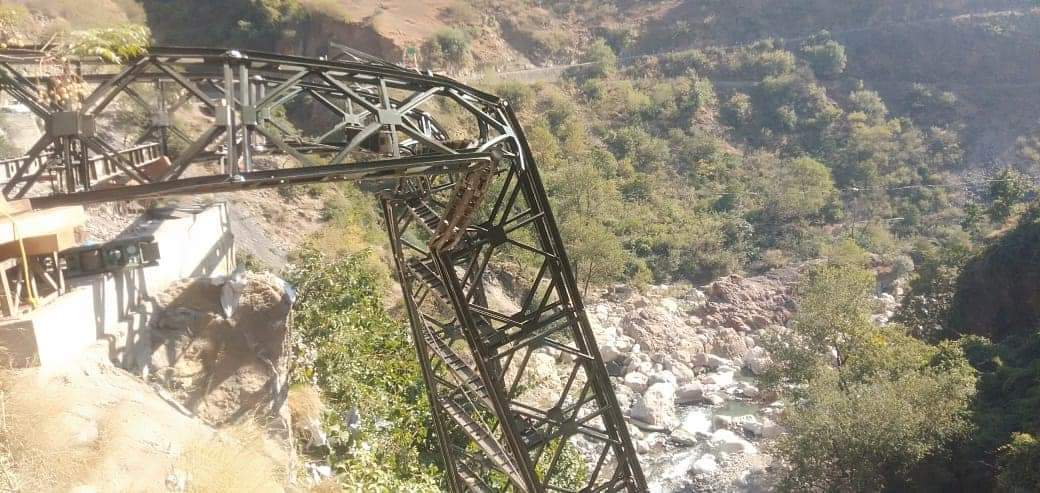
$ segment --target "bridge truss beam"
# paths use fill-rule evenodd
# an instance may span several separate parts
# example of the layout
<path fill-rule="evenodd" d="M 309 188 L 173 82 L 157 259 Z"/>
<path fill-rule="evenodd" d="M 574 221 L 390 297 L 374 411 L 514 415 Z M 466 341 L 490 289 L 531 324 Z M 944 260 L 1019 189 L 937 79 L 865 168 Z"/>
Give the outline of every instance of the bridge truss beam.
<path fill-rule="evenodd" d="M 81 59 L 48 65 L 47 54 L 33 49 L 0 50 L 0 87 L 46 123 L 46 132 L 24 157 L 5 163 L 8 175 L 2 189 L 6 198 L 31 197 L 37 207 L 238 190 L 333 180 L 377 180 L 387 184 L 380 200 L 442 453 L 453 491 L 645 491 L 646 483 L 582 304 L 579 291 L 532 154 L 514 113 L 503 100 L 442 77 L 418 73 L 351 51 L 338 61 L 209 49 L 155 48 L 119 67 Z M 71 75 L 91 90 L 71 105 L 46 97 L 55 80 Z M 507 283 L 520 304 L 489 298 L 487 285 L 510 265 Z M 562 458 L 575 446 L 591 465 L 583 477 L 565 477 Z M 484 173 L 487 201 L 461 191 L 478 171 Z M 567 368 L 558 374 L 544 375 L 546 369 Z M 541 385 L 545 380 L 559 380 L 560 386 Z M 441 242 L 446 230 L 454 240 Z"/>

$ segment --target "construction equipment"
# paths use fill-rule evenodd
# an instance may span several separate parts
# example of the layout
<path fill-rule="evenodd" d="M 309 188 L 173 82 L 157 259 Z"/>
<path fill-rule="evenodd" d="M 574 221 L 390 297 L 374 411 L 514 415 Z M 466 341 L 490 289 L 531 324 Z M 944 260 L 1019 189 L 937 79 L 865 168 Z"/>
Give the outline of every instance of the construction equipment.
<path fill-rule="evenodd" d="M 646 481 L 584 310 L 577 284 L 531 151 L 511 107 L 503 100 L 443 77 L 415 72 L 346 48 L 335 61 L 218 49 L 153 48 L 122 66 L 75 58 L 59 70 L 48 71 L 45 54 L 34 48 L 0 50 L 0 87 L 47 124 L 44 136 L 20 159 L 11 161 L 2 190 L 6 198 L 29 197 L 36 207 L 187 195 L 340 180 L 369 180 L 385 184 L 380 200 L 443 455 L 451 491 L 646 491 Z M 547 355 L 557 358 L 556 367 L 565 369 L 562 388 L 535 398 L 523 392 L 522 384 L 534 361 Z M 521 264 L 512 281 L 520 308 L 495 306 L 484 288 L 494 266 Z M 41 92 L 51 78 L 72 75 L 85 87 L 78 101 L 58 107 Z M 575 445 L 591 464 L 580 484 L 563 483 L 561 454 Z M 125 135 L 129 111 L 147 113 L 129 150 L 119 148 L 113 135 Z M 177 124 L 183 114 L 207 123 L 202 127 Z M 99 172 L 99 162 L 114 172 Z"/>

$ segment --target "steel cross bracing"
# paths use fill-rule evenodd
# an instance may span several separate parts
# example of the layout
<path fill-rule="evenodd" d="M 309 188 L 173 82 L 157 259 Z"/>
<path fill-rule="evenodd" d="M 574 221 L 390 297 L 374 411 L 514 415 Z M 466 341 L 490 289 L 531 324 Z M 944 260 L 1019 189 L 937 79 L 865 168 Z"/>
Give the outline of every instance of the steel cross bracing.
<path fill-rule="evenodd" d="M 0 163 L 0 181 L 6 198 L 31 197 L 36 207 L 239 190 L 333 180 L 380 180 L 387 184 L 380 198 L 451 488 L 455 491 L 645 491 L 646 483 L 590 327 L 566 253 L 531 152 L 513 111 L 503 100 L 442 77 L 414 72 L 348 49 L 336 61 L 213 49 L 155 48 L 122 66 L 82 59 L 49 64 L 45 53 L 30 49 L 0 50 L 0 89 L 30 109 L 47 126 L 42 138 L 20 158 Z M 53 77 L 71 72 L 88 87 L 79 104 L 58 106 L 45 96 Z M 486 284 L 496 276 L 504 279 L 520 303 L 488 297 Z M 576 449 L 589 464 L 586 475 L 567 474 L 564 465 Z M 548 376 L 560 385 L 540 385 Z"/>

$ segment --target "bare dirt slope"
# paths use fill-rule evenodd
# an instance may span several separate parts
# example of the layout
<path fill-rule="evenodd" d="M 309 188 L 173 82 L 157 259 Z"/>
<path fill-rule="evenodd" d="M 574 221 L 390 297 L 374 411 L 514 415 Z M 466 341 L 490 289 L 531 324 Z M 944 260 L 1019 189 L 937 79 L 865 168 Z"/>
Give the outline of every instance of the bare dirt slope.
<path fill-rule="evenodd" d="M 221 491 L 278 491 L 283 478 L 284 460 L 266 453 L 252 441 L 263 436 L 238 431 L 218 432 L 201 421 L 179 411 L 168 396 L 108 362 L 101 350 L 68 363 L 65 368 L 47 370 L 33 369 L 6 373 L 3 377 L 3 408 L 0 435 L 0 490 L 33 492 L 106 491 L 213 491 L 223 482 L 215 479 L 214 472 L 238 483 L 237 487 Z"/>
<path fill-rule="evenodd" d="M 312 12 L 324 14 L 330 18 L 350 23 L 369 23 L 377 33 L 393 40 L 401 46 L 417 46 L 440 30 L 448 26 L 444 18 L 445 11 L 455 3 L 453 0 L 357 0 L 353 1 L 337 0 L 301 0 L 302 5 Z"/>
<path fill-rule="evenodd" d="M 188 279 L 175 284 L 157 297 L 162 308 L 154 336 L 151 363 L 155 378 L 162 382 L 188 410 L 210 425 L 227 426 L 255 417 L 273 424 L 284 419 L 284 397 L 279 395 L 285 388 L 287 320 L 290 305 L 280 280 L 269 274 L 246 273 L 239 289 L 229 289 L 206 279 Z M 225 318 L 222 312 L 222 297 L 239 305 L 230 318 Z"/>
<path fill-rule="evenodd" d="M 0 491 L 130 491 L 229 492 L 280 491 L 287 480 L 291 451 L 287 382 L 287 318 L 290 304 L 282 282 L 272 275 L 249 273 L 230 284 L 219 284 L 205 278 L 180 281 L 155 298 L 160 309 L 152 339 L 151 384 L 108 363 L 106 346 L 58 368 L 9 371 L 0 377 Z M 236 308 L 230 317 L 223 317 L 222 298 Z"/>

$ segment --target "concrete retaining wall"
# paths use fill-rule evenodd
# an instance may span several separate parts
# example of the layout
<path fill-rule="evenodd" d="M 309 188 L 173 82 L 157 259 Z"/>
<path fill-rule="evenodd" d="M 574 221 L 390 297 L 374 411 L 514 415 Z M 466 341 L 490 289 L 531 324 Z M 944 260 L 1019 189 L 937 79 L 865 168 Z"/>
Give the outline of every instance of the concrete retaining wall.
<path fill-rule="evenodd" d="M 178 280 L 190 277 L 207 277 L 229 274 L 234 268 L 234 238 L 232 234 L 226 204 L 217 204 L 201 210 L 175 210 L 166 218 L 139 220 L 127 234 L 152 234 L 159 245 L 161 259 L 158 265 L 69 280 L 70 289 L 68 293 L 20 319 L 0 323 L 0 342 L 6 350 L 9 364 L 16 366 L 35 364 L 46 366 L 57 364 L 101 340 L 106 341 L 113 361 L 127 369 L 138 369 L 140 356 L 150 352 L 148 332 L 154 307 L 151 298 Z"/>

